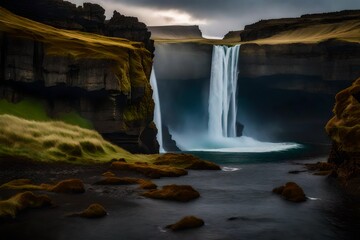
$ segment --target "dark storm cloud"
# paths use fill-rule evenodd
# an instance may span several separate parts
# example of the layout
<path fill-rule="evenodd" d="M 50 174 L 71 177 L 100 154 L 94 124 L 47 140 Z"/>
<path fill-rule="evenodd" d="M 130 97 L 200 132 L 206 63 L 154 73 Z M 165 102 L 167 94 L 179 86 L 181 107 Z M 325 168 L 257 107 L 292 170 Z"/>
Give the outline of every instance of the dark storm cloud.
<path fill-rule="evenodd" d="M 338 10 L 360 8 L 360 0 L 286 0 L 288 1 L 280 0 L 111 0 L 114 2 L 118 2 L 145 7 L 149 7 L 161 9 L 179 9 L 193 14 L 197 17 L 205 18 L 214 15 L 224 15 L 238 13 L 238 14 L 245 13 L 247 11 L 256 9 L 259 10 L 259 14 L 264 13 L 269 10 L 274 9 L 283 10 L 284 14 L 288 15 L 287 9 L 288 10 L 299 12 L 330 11 L 334 11 Z"/>

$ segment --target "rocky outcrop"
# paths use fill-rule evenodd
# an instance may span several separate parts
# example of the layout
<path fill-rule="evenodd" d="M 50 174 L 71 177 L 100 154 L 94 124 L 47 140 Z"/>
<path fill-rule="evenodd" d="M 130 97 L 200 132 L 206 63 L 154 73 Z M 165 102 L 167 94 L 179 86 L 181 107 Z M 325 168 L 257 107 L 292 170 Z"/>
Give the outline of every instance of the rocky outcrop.
<path fill-rule="evenodd" d="M 203 220 L 194 216 L 186 216 L 177 222 L 173 224 L 167 225 L 166 228 L 168 228 L 174 231 L 196 228 L 203 226 L 205 224 Z"/>
<path fill-rule="evenodd" d="M 163 139 L 163 147 L 165 151 L 170 152 L 179 152 L 181 151 L 176 144 L 176 141 L 173 139 L 171 133 L 170 135 L 169 129 L 168 127 L 163 125 L 162 127 Z"/>
<path fill-rule="evenodd" d="M 285 200 L 293 202 L 302 202 L 306 201 L 306 197 L 304 192 L 302 188 L 297 184 L 293 182 L 289 182 L 282 186 L 278 187 L 273 189 L 272 192 L 276 194 L 281 195 Z"/>
<path fill-rule="evenodd" d="M 278 19 L 262 20 L 256 23 L 249 25 L 245 26 L 244 30 L 237 33 L 240 35 L 241 41 L 249 41 L 267 38 L 278 34 L 283 32 L 295 30 L 311 26 L 325 24 L 337 24 L 352 21 L 358 21 L 360 17 L 360 10 L 347 10 L 345 11 L 335 12 L 331 13 L 315 14 L 310 14 L 304 15 L 299 18 L 290 18 Z"/>
<path fill-rule="evenodd" d="M 92 123 L 93 127 L 107 139 L 133 152 L 154 153 L 158 152 L 158 146 L 156 140 L 156 128 L 152 127 L 154 103 L 152 99 L 152 91 L 149 83 L 152 61 L 152 54 L 144 48 L 144 44 L 123 39 L 114 39 L 97 35 L 61 30 L 16 16 L 4 9 L 0 9 L 0 98 L 11 102 L 16 103 L 28 98 L 36 98 L 42 101 L 50 117 L 55 117 L 60 114 L 75 111 Z"/>
<path fill-rule="evenodd" d="M 91 3 L 85 3 L 81 6 L 77 6 L 71 2 L 60 0 L 39 0 L 30 2 L 26 0 L 13 0 L 11 1 L 1 1 L 0 6 L 5 8 L 16 14 L 57 28 L 75 30 L 105 35 L 113 37 L 118 37 L 125 38 L 130 40 L 144 43 L 146 48 L 152 53 L 154 50 L 154 45 L 150 38 L 151 34 L 144 23 L 138 21 L 138 19 L 134 17 L 129 17 L 122 15 L 115 10 L 111 20 L 105 20 L 105 10 L 100 5 Z"/>
<path fill-rule="evenodd" d="M 333 142 L 332 149 L 329 158 L 329 163 L 332 163 L 336 165 L 335 171 L 332 175 L 338 179 L 345 186 L 349 193 L 360 196 L 360 148 L 360 104 L 359 100 L 360 88 L 360 79 L 357 79 L 351 86 L 338 93 L 336 96 L 336 101 L 334 109 L 334 117 L 326 124 L 326 131 L 332 140 Z"/>
<path fill-rule="evenodd" d="M 173 39 L 171 40 L 180 39 L 201 39 L 202 37 L 202 33 L 198 25 L 188 26 L 173 25 L 171 26 L 152 26 L 148 27 L 149 31 L 151 31 L 152 39 L 158 40 L 161 39 L 168 39 L 166 40 Z"/>

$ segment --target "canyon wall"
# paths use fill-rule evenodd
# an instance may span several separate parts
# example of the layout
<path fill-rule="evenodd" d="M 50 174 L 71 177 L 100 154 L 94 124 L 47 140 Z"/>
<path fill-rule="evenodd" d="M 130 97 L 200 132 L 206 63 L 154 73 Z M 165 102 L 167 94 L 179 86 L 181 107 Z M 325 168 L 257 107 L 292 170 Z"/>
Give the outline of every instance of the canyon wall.
<path fill-rule="evenodd" d="M 262 140 L 282 140 L 310 142 L 327 142 L 327 137 L 323 130 L 324 125 L 330 116 L 334 97 L 337 92 L 347 86 L 360 75 L 360 44 L 332 40 L 314 44 L 301 44 L 303 43 L 270 45 L 244 44 L 240 48 L 239 71 L 239 117 L 244 124 L 248 134 Z"/>
<path fill-rule="evenodd" d="M 174 125 L 183 126 L 194 125 L 194 122 L 202 126 L 207 125 L 208 95 L 211 68 L 212 44 L 226 45 L 230 39 L 241 44 L 239 62 L 238 97 L 238 113 L 237 120 L 244 125 L 244 134 L 264 141 L 292 141 L 308 143 L 329 143 L 329 139 L 324 130 L 324 125 L 331 116 L 331 111 L 336 93 L 350 85 L 352 81 L 360 76 L 360 46 L 359 42 L 360 24 L 360 11 L 355 10 L 332 13 L 305 15 L 299 18 L 264 20 L 246 27 L 241 31 L 234 31 L 228 34 L 223 41 L 210 40 L 206 41 L 201 40 L 185 43 L 180 41 L 161 39 L 156 42 L 156 52 L 155 67 L 159 81 L 161 102 L 165 102 L 165 111 L 171 116 L 164 116 L 170 128 Z M 185 102 L 191 107 L 186 112 L 181 110 Z M 183 116 L 187 114 L 195 116 L 193 122 Z M 161 29 L 157 28 L 156 32 L 161 38 Z M 172 27 L 167 27 L 164 32 L 169 32 Z M 180 111 L 174 111 L 175 106 L 179 106 Z M 305 39 L 297 38 L 306 35 Z M 189 31 L 195 28 L 190 27 Z M 178 33 L 177 38 L 181 39 Z M 170 103 L 166 108 L 166 103 Z"/>
<path fill-rule="evenodd" d="M 120 22 L 124 17 L 114 12 L 115 18 L 106 23 L 114 28 L 100 26 L 95 32 L 100 33 L 105 29 L 110 35 L 115 36 L 122 34 L 130 36 L 135 40 L 145 40 L 140 42 L 134 42 L 124 39 L 117 39 L 76 31 L 69 31 L 55 28 L 19 17 L 0 7 L 0 98 L 15 104 L 30 99 L 36 99 L 42 103 L 50 117 L 56 118 L 60 115 L 75 111 L 82 117 L 90 121 L 94 128 L 110 141 L 132 152 L 151 153 L 158 153 L 159 146 L 156 140 L 157 129 L 153 122 L 154 103 L 152 99 L 152 91 L 149 81 L 152 65 L 152 41 L 145 25 L 138 22 L 136 18 L 130 18 Z M 72 4 L 61 1 L 37 1 L 33 3 L 35 7 L 27 10 L 46 7 L 45 13 L 58 10 L 59 4 L 67 11 L 74 10 L 77 17 L 77 12 L 92 9 L 99 14 L 88 19 L 92 23 L 97 22 L 93 19 L 104 21 L 105 17 L 94 17 L 105 13 L 97 6 L 86 4 L 82 7 L 76 8 Z M 141 33 L 135 28 L 129 27 L 121 33 L 121 24 L 128 25 L 128 19 L 133 25 L 145 26 L 145 31 Z M 58 27 L 64 24 L 41 16 L 42 22 L 52 23 Z M 24 1 L 5 1 L 0 5 L 17 6 Z M 64 21 L 70 25 L 78 23 L 69 15 L 65 15 Z M 26 11 L 26 7 L 21 5 L 18 11 Z M 36 11 L 27 13 L 36 15 Z M 49 17 L 58 15 L 49 13 Z"/>

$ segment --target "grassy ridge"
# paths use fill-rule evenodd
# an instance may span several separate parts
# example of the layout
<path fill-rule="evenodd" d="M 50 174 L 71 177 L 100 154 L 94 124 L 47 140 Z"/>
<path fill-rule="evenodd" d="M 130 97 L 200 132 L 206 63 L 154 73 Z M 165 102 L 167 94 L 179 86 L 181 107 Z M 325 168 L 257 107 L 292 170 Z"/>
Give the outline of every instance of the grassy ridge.
<path fill-rule="evenodd" d="M 203 38 L 189 39 L 153 39 L 159 43 L 195 43 L 217 45 L 229 45 L 242 44 L 253 43 L 261 45 L 266 44 L 272 45 L 279 44 L 306 43 L 317 43 L 328 40 L 333 39 L 341 40 L 342 41 L 360 43 L 360 20 L 350 20 L 348 21 L 343 21 L 338 23 L 318 24 L 314 24 L 310 26 L 306 25 L 293 30 L 284 31 L 273 36 L 266 38 L 247 42 L 239 40 L 235 38 L 223 39 L 207 39 Z"/>
<path fill-rule="evenodd" d="M 76 163 L 96 163 L 105 162 L 114 159 L 125 158 L 127 162 L 144 161 L 150 161 L 158 155 L 134 155 L 104 140 L 99 133 L 95 131 L 64 123 L 55 121 L 47 122 L 32 121 L 5 114 L 0 116 L 0 156 L 22 157 L 40 161 L 64 161 Z"/>
<path fill-rule="evenodd" d="M 132 86 L 139 86 L 143 87 L 148 80 L 150 75 L 152 63 L 152 57 L 150 52 L 145 48 L 143 43 L 133 42 L 126 39 L 109 37 L 89 33 L 59 29 L 40 23 L 18 16 L 0 7 L 0 31 L 5 32 L 16 37 L 21 37 L 36 40 L 45 44 L 45 51 L 47 55 L 65 56 L 69 56 L 75 59 L 105 59 L 114 61 L 113 71 L 118 79 L 118 90 L 126 94 L 130 94 Z"/>

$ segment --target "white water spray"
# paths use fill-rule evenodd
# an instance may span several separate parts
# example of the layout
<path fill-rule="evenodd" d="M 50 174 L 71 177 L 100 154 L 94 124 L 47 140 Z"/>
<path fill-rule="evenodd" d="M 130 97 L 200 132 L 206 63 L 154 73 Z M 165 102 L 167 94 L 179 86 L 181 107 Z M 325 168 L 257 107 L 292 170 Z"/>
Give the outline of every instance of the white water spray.
<path fill-rule="evenodd" d="M 153 90 L 153 99 L 155 103 L 154 116 L 154 122 L 157 127 L 158 131 L 157 135 L 157 139 L 160 146 L 159 150 L 161 153 L 165 152 L 165 151 L 163 147 L 162 126 L 161 117 L 161 110 L 159 96 L 157 84 L 157 81 L 154 68 L 152 68 L 152 70 L 150 78 L 150 84 Z"/>
<path fill-rule="evenodd" d="M 213 46 L 213 52 L 210 83 L 209 104 L 209 123 L 208 127 L 209 135 L 215 137 L 236 137 L 236 124 L 237 102 L 236 96 L 238 73 L 238 61 L 240 45 L 233 46 L 235 47 L 217 46 Z"/>
<path fill-rule="evenodd" d="M 288 149 L 301 147 L 301 145 L 294 143 L 279 143 L 261 142 L 247 136 L 237 137 L 236 128 L 237 100 L 236 92 L 237 88 L 238 72 L 240 45 L 232 47 L 220 46 L 214 46 L 212 60 L 210 86 L 209 99 L 208 112 L 209 110 L 208 133 L 180 132 L 170 131 L 176 141 L 179 148 L 186 151 L 203 151 L 226 152 L 264 152 L 283 151 Z"/>

